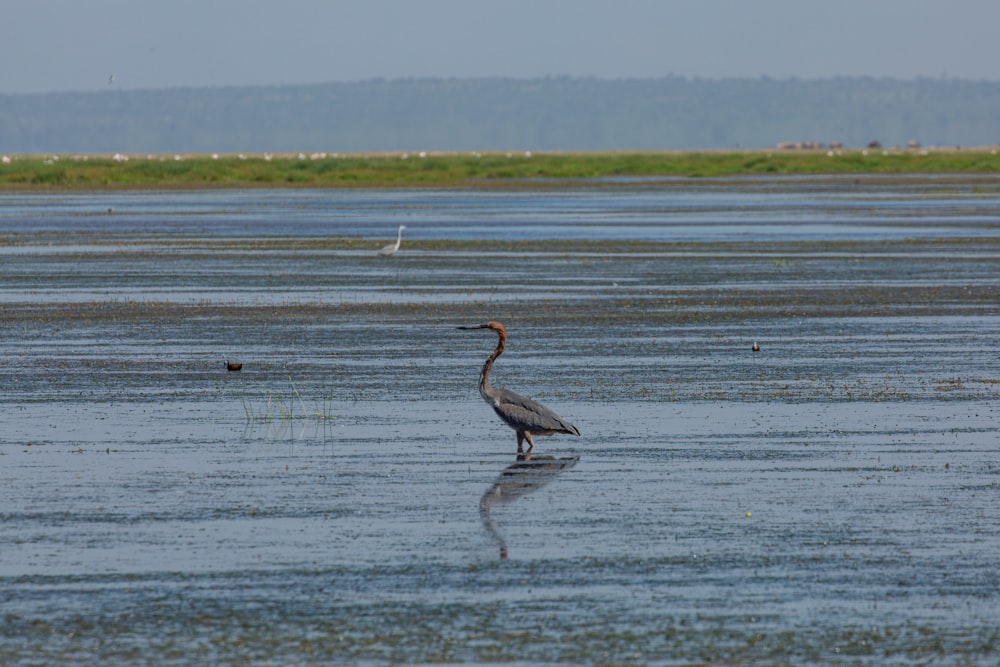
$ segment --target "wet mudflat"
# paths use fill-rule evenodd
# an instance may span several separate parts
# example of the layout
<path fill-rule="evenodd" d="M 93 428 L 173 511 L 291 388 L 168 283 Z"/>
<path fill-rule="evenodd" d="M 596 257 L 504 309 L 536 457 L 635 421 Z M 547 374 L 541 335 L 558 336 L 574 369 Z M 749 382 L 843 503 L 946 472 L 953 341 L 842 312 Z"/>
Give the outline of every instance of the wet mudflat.
<path fill-rule="evenodd" d="M 887 179 L 764 179 L 597 183 L 585 188 L 513 191 L 244 191 L 0 196 L 0 384 L 0 664 L 62 664 L 570 663 L 577 664 L 996 664 L 1000 648 L 1000 181 L 992 177 Z M 479 369 L 496 339 L 454 327 L 503 320 L 511 335 L 492 382 L 541 400 L 577 425 L 583 437 L 537 438 L 536 458 L 516 461 L 515 439 L 475 391 Z M 408 225 L 397 257 L 377 257 L 400 223 Z M 224 370 L 227 359 L 245 364 L 239 373 Z"/>

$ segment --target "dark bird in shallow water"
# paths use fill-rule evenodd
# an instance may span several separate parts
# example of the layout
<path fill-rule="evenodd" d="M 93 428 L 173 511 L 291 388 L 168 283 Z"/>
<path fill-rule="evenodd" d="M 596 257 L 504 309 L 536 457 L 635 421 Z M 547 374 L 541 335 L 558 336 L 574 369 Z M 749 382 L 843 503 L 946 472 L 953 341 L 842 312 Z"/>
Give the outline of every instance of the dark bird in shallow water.
<path fill-rule="evenodd" d="M 227 360 L 226 363 L 226 367 L 227 371 L 241 371 L 243 364 L 235 362 L 231 362 Z"/>
<path fill-rule="evenodd" d="M 523 454 L 523 441 L 527 441 L 529 445 L 526 455 L 530 456 L 534 448 L 533 435 L 549 436 L 558 433 L 580 436 L 580 432 L 576 427 L 542 404 L 506 389 L 496 389 L 490 386 L 489 377 L 494 361 L 504 352 L 507 336 L 506 328 L 499 322 L 491 321 L 481 325 L 458 328 L 465 330 L 489 329 L 498 335 L 498 344 L 486 361 L 481 371 L 479 383 L 479 392 L 483 398 L 503 421 L 517 433 L 517 454 Z"/>

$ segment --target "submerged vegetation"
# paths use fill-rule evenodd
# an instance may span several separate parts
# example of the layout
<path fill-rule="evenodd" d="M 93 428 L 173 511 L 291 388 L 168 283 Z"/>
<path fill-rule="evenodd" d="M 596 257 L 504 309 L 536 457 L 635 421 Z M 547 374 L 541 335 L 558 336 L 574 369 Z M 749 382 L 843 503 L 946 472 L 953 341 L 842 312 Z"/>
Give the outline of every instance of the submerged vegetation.
<path fill-rule="evenodd" d="M 498 186 L 524 187 L 524 181 L 605 179 L 619 177 L 712 177 L 764 174 L 832 175 L 837 174 L 898 174 L 995 173 L 1000 171 L 1000 156 L 996 149 L 962 150 L 809 150 L 665 152 L 444 153 L 240 155 L 52 156 L 8 156 L 0 166 L 0 189 L 305 187 Z"/>
<path fill-rule="evenodd" d="M 311 408 L 307 406 L 298 388 L 293 381 L 289 378 L 291 394 L 268 392 L 266 403 L 262 405 L 255 405 L 252 399 L 245 397 L 241 397 L 247 423 L 269 423 L 277 421 L 286 422 L 299 420 L 320 422 L 333 420 L 334 416 L 332 412 L 332 398 L 328 397 Z"/>

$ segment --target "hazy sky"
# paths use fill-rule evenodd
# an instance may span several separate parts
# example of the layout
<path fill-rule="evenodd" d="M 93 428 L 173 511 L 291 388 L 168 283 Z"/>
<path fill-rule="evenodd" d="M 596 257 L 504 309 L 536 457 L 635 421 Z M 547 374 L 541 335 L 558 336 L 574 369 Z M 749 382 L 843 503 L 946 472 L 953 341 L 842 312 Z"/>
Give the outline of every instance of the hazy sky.
<path fill-rule="evenodd" d="M 826 77 L 844 75 L 909 78 L 945 76 L 1000 81 L 1000 0 L 983 0 L 235 0 L 0 0 L 0 93 L 213 86 L 357 81 L 374 78 L 595 76 L 603 78 L 679 76 L 692 77 Z"/>

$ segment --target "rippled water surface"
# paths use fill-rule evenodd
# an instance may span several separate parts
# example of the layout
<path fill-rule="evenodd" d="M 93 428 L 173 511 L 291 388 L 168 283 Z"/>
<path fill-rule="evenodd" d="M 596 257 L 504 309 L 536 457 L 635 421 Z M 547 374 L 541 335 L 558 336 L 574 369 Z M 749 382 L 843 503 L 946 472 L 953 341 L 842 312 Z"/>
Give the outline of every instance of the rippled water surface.
<path fill-rule="evenodd" d="M 996 664 L 1000 658 L 1000 179 L 985 177 L 619 181 L 562 189 L 543 183 L 517 190 L 233 191 L 0 195 L 0 500 L 0 664 L 319 664 L 457 663 L 583 664 Z M 496 341 L 488 331 L 457 331 L 456 326 L 502 320 L 511 334 L 492 381 L 543 401 L 577 426 L 583 435 L 539 438 L 533 459 L 517 460 L 515 434 L 497 419 L 475 389 L 480 367 Z M 406 224 L 397 256 L 375 255 Z M 227 359 L 245 364 L 239 373 L 224 370 Z"/>

